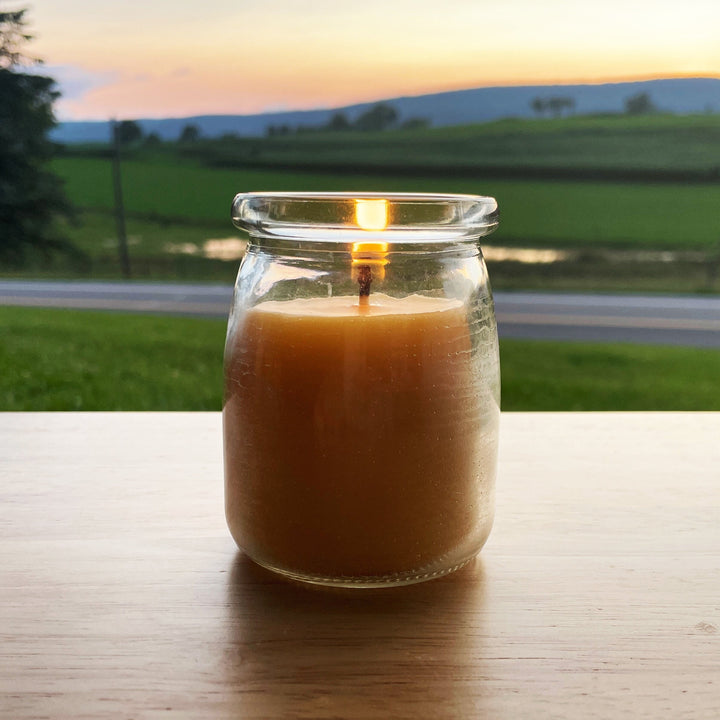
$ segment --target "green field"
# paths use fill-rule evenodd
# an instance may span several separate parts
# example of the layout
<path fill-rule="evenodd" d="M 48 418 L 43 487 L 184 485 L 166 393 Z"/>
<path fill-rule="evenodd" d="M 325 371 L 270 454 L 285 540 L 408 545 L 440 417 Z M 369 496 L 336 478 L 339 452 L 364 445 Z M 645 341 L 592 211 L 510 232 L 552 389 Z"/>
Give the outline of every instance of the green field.
<path fill-rule="evenodd" d="M 720 281 L 720 173 L 720 117 L 713 115 L 687 117 L 658 115 L 642 117 L 576 117 L 554 120 L 510 120 L 465 127 L 377 133 L 345 132 L 314 132 L 280 137 L 210 140 L 183 145 L 136 146 L 124 151 L 122 173 L 131 260 L 134 277 L 229 282 L 236 273 L 237 263 L 204 257 L 204 243 L 209 239 L 240 238 L 229 219 L 231 198 L 240 191 L 398 191 L 485 194 L 498 198 L 501 214 L 500 229 L 482 241 L 483 246 L 561 249 L 569 254 L 562 260 L 545 266 L 509 261 L 488 263 L 495 288 L 574 289 L 683 292 L 717 292 Z M 119 276 L 111 165 L 106 147 L 70 147 L 52 162 L 78 212 L 77 222 L 63 228 L 70 241 L 85 253 L 85 259 L 30 257 L 25 268 L 0 268 L 2 275 L 111 278 Z M 593 179 L 595 170 L 617 172 L 601 179 Z M 631 182 L 627 173 L 646 173 Z M 672 178 L 680 171 L 694 180 Z"/>
<path fill-rule="evenodd" d="M 194 161 L 171 158 L 166 161 L 138 159 L 124 162 L 123 169 L 126 208 L 132 219 L 160 218 L 169 224 L 202 226 L 204 231 L 234 233 L 229 218 L 230 203 L 235 193 L 252 190 L 349 190 L 364 190 L 488 194 L 497 198 L 501 209 L 501 226 L 486 243 L 530 247 L 601 247 L 702 248 L 720 241 L 720 183 L 695 185 L 636 183 L 584 182 L 437 177 L 417 178 L 386 175 L 348 175 L 272 170 L 234 170 L 205 167 Z M 109 161 L 100 159 L 63 158 L 55 161 L 55 169 L 65 180 L 69 196 L 79 207 L 110 210 L 113 200 Z"/>
<path fill-rule="evenodd" d="M 122 314 L 0 307 L 0 325 L 3 329 L 3 342 L 0 346 L 0 411 L 93 410 L 219 410 L 222 402 L 222 361 L 225 321 Z M 513 411 L 588 410 L 720 410 L 720 351 L 613 344 L 588 344 L 510 341 L 501 342 L 503 409 Z"/>
<path fill-rule="evenodd" d="M 540 169 L 586 171 L 601 170 L 633 173 L 640 171 L 688 173 L 700 176 L 705 172 L 720 179 L 720 115 L 709 114 L 692 116 L 664 115 L 581 117 L 526 120 L 509 119 L 476 125 L 408 131 L 398 130 L 375 133 L 349 132 L 315 132 L 229 141 L 212 141 L 199 148 L 199 153 L 214 162 L 225 164 L 253 163 L 310 166 L 318 164 L 352 167 L 375 166 L 398 168 L 451 166 L 461 169 L 484 168 L 534 170 Z"/>

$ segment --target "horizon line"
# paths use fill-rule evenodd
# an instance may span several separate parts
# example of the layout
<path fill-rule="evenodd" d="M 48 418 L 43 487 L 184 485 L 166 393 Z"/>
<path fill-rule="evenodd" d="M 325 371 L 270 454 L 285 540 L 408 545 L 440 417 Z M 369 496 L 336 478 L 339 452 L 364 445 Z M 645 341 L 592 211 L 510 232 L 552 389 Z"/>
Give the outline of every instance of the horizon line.
<path fill-rule="evenodd" d="M 275 110 L 270 109 L 259 112 L 248 113 L 200 112 L 187 115 L 170 116 L 164 115 L 153 115 L 131 118 L 136 121 L 155 120 L 182 120 L 203 117 L 257 117 L 265 115 L 280 115 L 294 113 L 338 111 L 360 105 L 369 105 L 401 99 L 417 98 L 426 96 L 467 91 L 497 88 L 567 87 L 583 85 L 615 85 L 670 80 L 720 80 L 720 74 L 674 73 L 676 74 L 652 74 L 627 77 L 599 79 L 569 79 L 534 82 L 529 81 L 514 83 L 501 82 L 472 86 L 464 86 L 433 90 L 416 94 L 403 94 L 369 100 L 363 100 L 343 105 Z M 57 118 L 57 123 L 108 123 L 118 119 L 109 117 L 105 119 L 67 119 Z"/>

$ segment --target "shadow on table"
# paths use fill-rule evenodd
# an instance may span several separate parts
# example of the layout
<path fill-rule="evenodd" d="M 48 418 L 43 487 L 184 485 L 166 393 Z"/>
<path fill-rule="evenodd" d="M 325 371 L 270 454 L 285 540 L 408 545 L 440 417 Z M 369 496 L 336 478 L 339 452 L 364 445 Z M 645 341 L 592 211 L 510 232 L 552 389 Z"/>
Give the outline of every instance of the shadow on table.
<path fill-rule="evenodd" d="M 479 558 L 451 576 L 416 585 L 385 589 L 346 589 L 309 586 L 284 580 L 254 564 L 239 552 L 233 563 L 228 589 L 228 628 L 225 667 L 231 676 L 225 679 L 235 688 L 238 713 L 271 717 L 347 717 L 373 715 L 393 716 L 393 708 L 402 707 L 402 716 L 442 709 L 442 717 L 477 715 L 482 708 L 482 626 L 485 584 L 482 562 Z"/>

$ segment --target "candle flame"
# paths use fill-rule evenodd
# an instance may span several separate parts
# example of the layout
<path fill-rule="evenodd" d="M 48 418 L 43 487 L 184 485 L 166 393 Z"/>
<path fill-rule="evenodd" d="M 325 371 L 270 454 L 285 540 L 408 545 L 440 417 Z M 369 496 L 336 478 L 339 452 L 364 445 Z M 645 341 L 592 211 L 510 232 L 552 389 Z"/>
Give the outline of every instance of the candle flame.
<path fill-rule="evenodd" d="M 388 203 L 386 199 L 355 199 L 355 217 L 357 225 L 363 230 L 372 231 L 378 231 L 383 230 L 387 227 L 388 213 Z"/>

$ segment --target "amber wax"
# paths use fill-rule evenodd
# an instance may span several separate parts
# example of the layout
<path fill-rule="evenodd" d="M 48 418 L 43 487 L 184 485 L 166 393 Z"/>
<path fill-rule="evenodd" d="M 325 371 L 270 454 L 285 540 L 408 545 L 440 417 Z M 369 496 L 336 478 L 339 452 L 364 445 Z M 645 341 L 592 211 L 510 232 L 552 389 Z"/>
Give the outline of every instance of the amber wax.
<path fill-rule="evenodd" d="M 352 296 L 262 302 L 246 311 L 229 333 L 226 353 L 224 418 L 227 522 L 235 541 L 258 563 L 292 576 L 322 582 L 381 584 L 419 579 L 451 570 L 478 553 L 492 525 L 498 408 L 481 379 L 478 350 L 472 347 L 466 308 L 459 300 L 413 295 L 396 299 L 375 292 L 364 307 Z"/>

